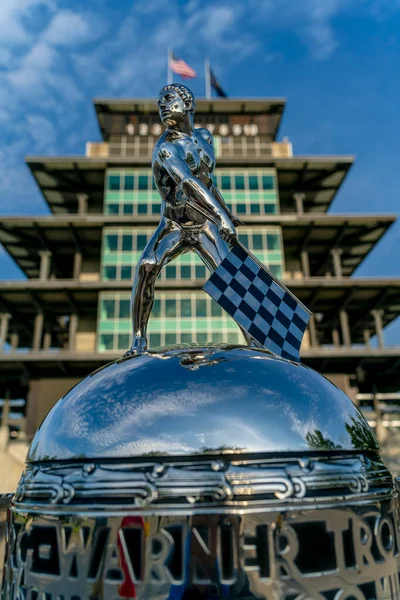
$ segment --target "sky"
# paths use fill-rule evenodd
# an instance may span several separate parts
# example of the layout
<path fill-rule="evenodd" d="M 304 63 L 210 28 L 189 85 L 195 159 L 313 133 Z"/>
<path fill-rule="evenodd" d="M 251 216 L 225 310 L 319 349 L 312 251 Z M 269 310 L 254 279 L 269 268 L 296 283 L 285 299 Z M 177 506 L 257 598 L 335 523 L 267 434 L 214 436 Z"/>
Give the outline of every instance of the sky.
<path fill-rule="evenodd" d="M 155 97 L 167 78 L 167 52 L 170 47 L 199 73 L 189 84 L 198 98 L 205 94 L 204 59 L 209 56 L 214 72 L 230 97 L 286 97 L 287 104 L 279 135 L 290 137 L 295 154 L 355 154 L 356 160 L 330 210 L 337 213 L 397 213 L 400 184 L 399 154 L 400 124 L 400 0 L 150 0 L 67 0 L 1 0 L 0 5 L 0 215 L 46 214 L 48 209 L 24 161 L 26 155 L 84 154 L 86 141 L 100 141 L 100 135 L 92 104 L 93 97 Z M 395 224 L 358 270 L 357 276 L 400 276 L 399 244 L 400 224 Z M 0 279 L 14 279 L 22 276 L 4 250 L 0 250 Z"/>

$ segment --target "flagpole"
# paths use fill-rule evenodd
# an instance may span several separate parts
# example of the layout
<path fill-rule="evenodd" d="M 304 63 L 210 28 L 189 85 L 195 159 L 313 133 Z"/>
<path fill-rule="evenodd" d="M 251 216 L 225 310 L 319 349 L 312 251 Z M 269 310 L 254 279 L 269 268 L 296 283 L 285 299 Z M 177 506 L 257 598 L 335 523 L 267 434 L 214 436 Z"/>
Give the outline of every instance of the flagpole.
<path fill-rule="evenodd" d="M 210 62 L 209 58 L 205 58 L 205 85 L 206 99 L 211 99 L 212 96 L 211 91 L 211 85 L 210 66 Z"/>
<path fill-rule="evenodd" d="M 172 75 L 171 64 L 173 52 L 171 48 L 169 48 L 168 51 L 168 64 L 167 81 L 168 85 L 172 84 L 173 83 L 172 79 Z"/>

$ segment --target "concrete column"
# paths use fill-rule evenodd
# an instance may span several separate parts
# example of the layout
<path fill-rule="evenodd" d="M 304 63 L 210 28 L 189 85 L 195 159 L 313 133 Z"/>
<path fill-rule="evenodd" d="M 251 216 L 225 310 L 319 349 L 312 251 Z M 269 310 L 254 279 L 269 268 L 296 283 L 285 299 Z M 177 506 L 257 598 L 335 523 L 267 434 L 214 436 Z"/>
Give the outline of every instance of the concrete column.
<path fill-rule="evenodd" d="M 48 279 L 50 274 L 51 260 L 51 252 L 46 250 L 39 252 L 40 258 L 40 271 L 39 276 L 40 280 L 46 280 Z"/>
<path fill-rule="evenodd" d="M 4 344 L 6 343 L 8 334 L 9 321 L 11 317 L 12 316 L 6 313 L 2 313 L 1 315 L 0 313 L 0 351 L 1 353 L 4 349 Z"/>
<path fill-rule="evenodd" d="M 82 253 L 80 252 L 75 252 L 74 256 L 73 271 L 73 278 L 75 279 L 79 279 L 80 277 L 82 265 Z"/>
<path fill-rule="evenodd" d="M 309 256 L 307 251 L 302 251 L 301 254 L 301 263 L 302 267 L 303 275 L 306 278 L 310 277 L 310 269 Z"/>
<path fill-rule="evenodd" d="M 363 335 L 364 343 L 367 347 L 370 347 L 370 330 L 368 329 L 364 329 L 363 331 Z"/>
<path fill-rule="evenodd" d="M 310 337 L 310 346 L 313 347 L 318 347 L 319 343 L 318 341 L 318 337 L 316 327 L 315 316 L 312 314 L 310 317 L 309 323 L 308 325 Z"/>
<path fill-rule="evenodd" d="M 47 330 L 44 334 L 43 339 L 43 350 L 49 350 L 49 349 L 51 346 L 51 333 L 48 331 Z"/>
<path fill-rule="evenodd" d="M 375 329 L 377 337 L 379 347 L 382 348 L 384 347 L 383 326 L 382 323 L 382 310 L 372 310 L 371 313 L 374 319 Z"/>
<path fill-rule="evenodd" d="M 78 203 L 78 213 L 81 214 L 87 214 L 88 210 L 88 195 L 84 194 L 79 194 L 77 195 Z"/>
<path fill-rule="evenodd" d="M 340 336 L 339 332 L 337 328 L 334 328 L 332 331 L 332 337 L 333 345 L 336 347 L 340 347 Z"/>
<path fill-rule="evenodd" d="M 10 342 L 12 350 L 15 351 L 18 349 L 19 341 L 19 336 L 17 333 L 13 333 L 10 337 Z"/>
<path fill-rule="evenodd" d="M 347 311 L 343 310 L 342 309 L 339 313 L 340 322 L 342 334 L 343 344 L 346 346 L 351 346 L 351 341 L 350 330 Z"/>
<path fill-rule="evenodd" d="M 75 351 L 76 335 L 78 323 L 78 317 L 75 313 L 70 315 L 69 325 L 69 329 L 68 348 L 69 351 Z"/>
<path fill-rule="evenodd" d="M 338 248 L 334 248 L 336 249 L 331 250 L 331 253 L 333 261 L 333 268 L 335 277 L 339 278 L 343 278 L 341 259 L 342 250 Z"/>
<path fill-rule="evenodd" d="M 32 348 L 33 351 L 37 351 L 41 349 L 42 336 L 43 332 L 43 327 L 44 317 L 43 313 L 37 313 L 35 317 L 34 326 Z"/>
<path fill-rule="evenodd" d="M 305 194 L 303 193 L 296 193 L 292 195 L 295 202 L 297 215 L 298 214 L 303 214 L 304 212 L 304 204 Z"/>

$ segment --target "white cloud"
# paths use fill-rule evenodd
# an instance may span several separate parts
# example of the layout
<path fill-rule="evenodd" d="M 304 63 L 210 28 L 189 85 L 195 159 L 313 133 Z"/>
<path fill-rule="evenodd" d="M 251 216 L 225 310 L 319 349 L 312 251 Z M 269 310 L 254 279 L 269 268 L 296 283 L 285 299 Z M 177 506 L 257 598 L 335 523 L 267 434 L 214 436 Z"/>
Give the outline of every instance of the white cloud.
<path fill-rule="evenodd" d="M 36 8 L 41 7 L 45 7 L 49 12 L 54 10 L 55 4 L 52 0 L 3 0 L 0 3 L 0 40 L 1 44 L 9 43 L 12 44 L 27 44 L 32 38 L 32 34 L 26 27 L 25 22 Z"/>
<path fill-rule="evenodd" d="M 92 15 L 90 21 L 82 15 L 70 10 L 62 10 L 56 14 L 43 35 L 43 39 L 50 44 L 68 46 L 84 44 L 97 38 L 103 31 L 100 20 L 96 18 Z"/>

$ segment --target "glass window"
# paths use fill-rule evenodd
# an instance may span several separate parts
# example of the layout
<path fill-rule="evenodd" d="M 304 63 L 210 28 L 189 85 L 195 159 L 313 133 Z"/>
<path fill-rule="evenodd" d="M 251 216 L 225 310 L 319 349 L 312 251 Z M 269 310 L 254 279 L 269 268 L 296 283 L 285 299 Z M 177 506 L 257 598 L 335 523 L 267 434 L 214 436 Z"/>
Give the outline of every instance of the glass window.
<path fill-rule="evenodd" d="M 143 234 L 138 234 L 137 237 L 136 249 L 139 251 L 143 251 L 146 246 L 147 242 L 147 235 Z"/>
<path fill-rule="evenodd" d="M 258 203 L 251 203 L 250 208 L 250 210 L 251 214 L 260 214 L 260 204 Z"/>
<path fill-rule="evenodd" d="M 237 344 L 238 342 L 238 337 L 237 333 L 231 332 L 229 332 L 228 335 L 228 343 L 233 344 Z"/>
<path fill-rule="evenodd" d="M 185 266 L 181 266 L 181 278 L 184 279 L 190 279 L 191 277 L 191 267 L 188 265 L 183 265 Z"/>
<path fill-rule="evenodd" d="M 279 238 L 278 234 L 267 234 L 267 246 L 268 250 L 275 250 L 279 249 Z"/>
<path fill-rule="evenodd" d="M 143 191 L 148 189 L 148 176 L 146 175 L 139 175 L 138 182 L 138 189 Z"/>
<path fill-rule="evenodd" d="M 269 265 L 269 269 L 272 273 L 275 276 L 279 278 L 283 277 L 282 276 L 282 269 L 281 265 L 273 264 L 274 265 Z"/>
<path fill-rule="evenodd" d="M 221 332 L 213 332 L 212 337 L 213 342 L 218 343 L 223 341 L 223 337 Z"/>
<path fill-rule="evenodd" d="M 247 234 L 243 234 L 239 233 L 238 238 L 240 243 L 241 243 L 247 248 L 249 248 L 248 236 Z"/>
<path fill-rule="evenodd" d="M 112 251 L 117 251 L 118 249 L 118 235 L 114 234 L 107 234 L 106 237 L 106 249 Z"/>
<path fill-rule="evenodd" d="M 161 344 L 161 338 L 160 334 L 156 334 L 152 333 L 149 338 L 149 343 L 151 348 L 159 347 Z"/>
<path fill-rule="evenodd" d="M 221 178 L 221 189 L 224 190 L 231 190 L 231 179 L 230 175 L 222 175 Z"/>
<path fill-rule="evenodd" d="M 118 348 L 119 350 L 128 349 L 130 345 L 130 338 L 129 334 L 118 334 Z"/>
<path fill-rule="evenodd" d="M 103 306 L 106 314 L 106 318 L 108 319 L 112 319 L 114 318 L 115 310 L 115 301 L 110 299 L 106 299 L 104 300 L 103 301 Z"/>
<path fill-rule="evenodd" d="M 176 315 L 176 300 L 174 299 L 167 299 L 165 302 L 165 311 L 166 317 L 175 317 Z"/>
<path fill-rule="evenodd" d="M 141 214 L 146 215 L 147 213 L 147 204 L 141 203 L 139 203 L 138 206 L 138 214 Z"/>
<path fill-rule="evenodd" d="M 105 279 L 110 280 L 116 280 L 117 276 L 117 270 L 116 266 L 106 266 L 105 269 Z"/>
<path fill-rule="evenodd" d="M 184 333 L 182 333 L 181 336 L 181 343 L 186 344 L 191 344 L 192 342 L 192 334 Z"/>
<path fill-rule="evenodd" d="M 166 340 L 166 344 L 167 346 L 176 344 L 176 334 L 174 333 L 169 333 L 165 335 Z"/>
<path fill-rule="evenodd" d="M 134 179 L 133 175 L 126 175 L 124 179 L 124 189 L 128 191 L 129 189 L 129 191 L 134 189 Z"/>
<path fill-rule="evenodd" d="M 272 175 L 263 175 L 262 177 L 262 181 L 263 189 L 266 190 L 270 190 L 274 189 L 274 179 Z"/>
<path fill-rule="evenodd" d="M 253 240 L 253 249 L 256 250 L 262 250 L 263 248 L 263 242 L 262 235 L 260 234 L 253 234 L 252 238 Z"/>
<path fill-rule="evenodd" d="M 228 209 L 232 211 L 232 204 L 230 203 L 226 203 L 226 204 L 228 208 Z"/>
<path fill-rule="evenodd" d="M 108 204 L 107 209 L 107 213 L 110 214 L 119 214 L 119 204 L 111 203 L 113 204 Z"/>
<path fill-rule="evenodd" d="M 120 190 L 120 176 L 118 175 L 109 175 L 108 182 L 108 189 L 111 190 Z"/>
<path fill-rule="evenodd" d="M 218 304 L 217 302 L 213 301 L 211 303 L 211 315 L 214 317 L 220 317 L 222 314 L 222 309 Z"/>
<path fill-rule="evenodd" d="M 160 204 L 158 203 L 154 203 L 150 206 L 152 206 L 152 213 L 153 215 L 157 215 L 160 214 Z"/>
<path fill-rule="evenodd" d="M 106 350 L 112 350 L 113 348 L 113 334 L 101 334 L 100 339 L 100 346 Z"/>
<path fill-rule="evenodd" d="M 274 204 L 269 203 L 264 205 L 264 210 L 266 214 L 275 214 L 276 212 L 276 205 Z"/>
<path fill-rule="evenodd" d="M 191 317 L 191 300 L 189 299 L 182 299 L 181 302 L 181 317 Z"/>
<path fill-rule="evenodd" d="M 206 276 L 206 267 L 203 265 L 196 265 L 195 271 L 196 273 L 196 278 L 205 278 Z"/>
<path fill-rule="evenodd" d="M 156 299 L 154 302 L 152 312 L 152 316 L 156 318 L 159 318 L 161 314 L 161 303 L 159 299 Z"/>
<path fill-rule="evenodd" d="M 235 175 L 235 186 L 236 190 L 245 190 L 244 177 L 243 175 Z"/>
<path fill-rule="evenodd" d="M 123 207 L 123 213 L 126 215 L 132 215 L 133 213 L 133 204 L 124 204 Z"/>
<path fill-rule="evenodd" d="M 257 190 L 259 189 L 258 180 L 258 176 L 253 174 L 250 174 L 249 177 L 249 189 L 252 190 Z"/>
<path fill-rule="evenodd" d="M 246 214 L 246 204 L 243 204 L 241 203 L 236 205 L 236 212 L 239 214 Z"/>
<path fill-rule="evenodd" d="M 157 190 L 157 188 L 154 178 L 152 178 L 152 188 L 153 190 Z"/>
<path fill-rule="evenodd" d="M 176 279 L 176 267 L 174 266 L 167 266 L 166 269 L 166 278 L 169 279 Z"/>
<path fill-rule="evenodd" d="M 206 300 L 204 299 L 197 299 L 196 302 L 196 317 L 206 317 L 207 315 Z"/>
<path fill-rule="evenodd" d="M 207 333 L 197 333 L 196 337 L 197 339 L 197 343 L 200 344 L 205 344 L 207 343 L 207 339 L 208 337 Z"/>
<path fill-rule="evenodd" d="M 132 268 L 129 266 L 124 266 L 126 265 L 122 266 L 121 267 L 121 279 L 126 280 L 131 280 L 132 278 Z"/>
<path fill-rule="evenodd" d="M 119 318 L 123 319 L 124 318 L 129 318 L 130 316 L 130 300 L 126 299 L 121 299 L 119 302 Z"/>
<path fill-rule="evenodd" d="M 131 252 L 133 249 L 132 239 L 132 235 L 128 234 L 124 234 L 122 237 L 122 250 Z"/>

